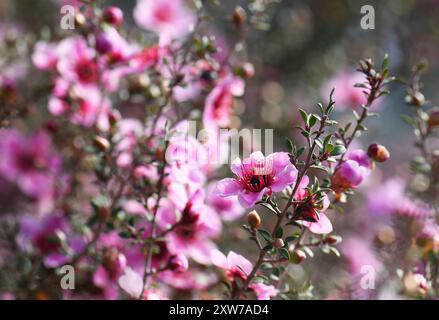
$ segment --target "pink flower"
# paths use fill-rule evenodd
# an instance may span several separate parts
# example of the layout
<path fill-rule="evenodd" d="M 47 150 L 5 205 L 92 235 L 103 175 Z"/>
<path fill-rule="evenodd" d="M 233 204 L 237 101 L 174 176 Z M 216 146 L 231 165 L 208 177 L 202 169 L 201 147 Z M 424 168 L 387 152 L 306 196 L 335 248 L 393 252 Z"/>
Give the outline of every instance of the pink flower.
<path fill-rule="evenodd" d="M 370 246 L 370 244 L 363 238 L 356 236 L 349 236 L 344 238 L 340 246 L 341 251 L 343 255 L 347 261 L 350 273 L 354 276 L 360 275 L 364 270 L 363 268 L 371 266 L 378 273 L 383 267 L 381 262 L 377 258 L 375 253 Z"/>
<path fill-rule="evenodd" d="M 247 277 L 251 272 L 253 268 L 251 262 L 241 255 L 234 253 L 236 252 L 230 251 L 227 256 L 227 258 L 224 254 L 218 250 L 214 250 L 212 253 L 212 261 L 214 265 L 224 270 L 229 280 L 233 282 L 238 279 L 243 280 L 247 279 Z M 258 300 L 267 300 L 277 295 L 278 291 L 276 290 L 274 286 L 268 285 L 261 283 L 250 283 L 248 287 L 254 291 L 256 295 Z"/>
<path fill-rule="evenodd" d="M 136 298 L 137 299 L 139 297 L 143 290 L 143 280 L 141 276 L 139 274 L 129 267 L 125 267 L 124 274 L 119 277 L 118 282 L 120 287 L 129 294 L 132 298 Z"/>
<path fill-rule="evenodd" d="M 126 266 L 126 258 L 123 254 L 109 248 L 109 250 L 103 260 L 103 264 L 97 268 L 93 275 L 93 284 L 97 287 L 101 289 L 106 299 L 116 299 L 118 294 L 116 285 L 116 281 L 120 276 L 124 270 Z"/>
<path fill-rule="evenodd" d="M 88 46 L 86 42 L 81 38 L 67 38 L 59 43 L 57 49 L 58 60 L 57 67 L 58 71 L 63 78 L 71 83 L 85 85 L 91 85 L 97 82 L 99 75 L 98 67 L 94 59 L 96 54 L 94 50 Z"/>
<path fill-rule="evenodd" d="M 249 287 L 254 291 L 257 297 L 257 300 L 270 300 L 271 297 L 276 297 L 278 293 L 278 290 L 272 285 L 267 285 L 263 283 L 251 283 Z"/>
<path fill-rule="evenodd" d="M 165 199 L 159 209 L 157 215 L 157 220 L 159 225 L 162 229 L 166 229 L 176 224 L 172 231 L 166 235 L 169 252 L 173 254 L 181 253 L 189 257 L 202 264 L 207 264 L 211 263 L 210 254 L 216 247 L 211 238 L 217 236 L 221 229 L 221 221 L 213 210 L 204 204 L 204 192 L 198 190 L 187 201 L 181 211 L 170 201 Z"/>
<path fill-rule="evenodd" d="M 134 10 L 134 20 L 140 27 L 157 33 L 160 38 L 160 43 L 167 44 L 175 39 L 183 37 L 189 33 L 190 28 L 194 26 L 196 19 L 194 14 L 186 8 L 183 0 L 138 0 L 137 4 Z"/>
<path fill-rule="evenodd" d="M 328 98 L 330 93 L 333 88 L 335 88 L 334 97 L 335 102 L 336 100 L 336 108 L 340 110 L 353 109 L 360 109 L 361 105 L 365 104 L 367 101 L 366 97 L 362 91 L 365 89 L 354 87 L 355 83 L 363 83 L 365 80 L 364 76 L 357 72 L 353 73 L 345 70 L 338 73 L 332 78 L 323 85 L 321 91 L 321 95 L 326 99 Z M 379 106 L 381 99 L 374 103 L 375 108 Z"/>
<path fill-rule="evenodd" d="M 110 128 L 109 118 L 114 112 L 111 107 L 111 103 L 107 96 L 105 98 L 96 86 L 76 86 L 72 88 L 71 93 L 72 97 L 62 95 L 60 96 L 55 95 L 50 98 L 48 108 L 51 113 L 57 116 L 68 114 L 72 122 L 86 127 L 90 127 L 95 124 L 101 131 L 106 131 Z M 66 103 L 69 98 L 73 98 L 72 103 Z"/>
<path fill-rule="evenodd" d="M 297 174 L 297 170 L 290 162 L 288 153 L 282 152 L 274 153 L 266 157 L 259 151 L 253 153 L 247 158 L 242 161 L 238 158 L 234 160 L 231 166 L 231 170 L 236 176 L 236 178 L 227 178 L 218 182 L 215 192 L 218 195 L 224 197 L 237 195 L 241 205 L 248 208 L 254 206 L 257 201 L 261 200 L 264 195 L 269 195 L 273 192 L 279 192 L 289 185 L 296 181 Z"/>
<path fill-rule="evenodd" d="M 34 250 L 44 257 L 43 261 L 45 266 L 49 268 L 55 268 L 67 263 L 71 258 L 65 253 L 61 244 L 61 239 L 65 238 L 66 243 L 70 248 L 74 254 L 83 250 L 85 245 L 85 240 L 81 237 L 66 234 L 71 230 L 67 220 L 63 217 L 59 215 L 50 215 L 40 220 L 30 216 L 24 216 L 20 221 L 17 241 L 20 247 L 27 251 Z"/>
<path fill-rule="evenodd" d="M 177 254 L 173 255 L 169 258 L 168 265 L 171 271 L 178 273 L 182 273 L 187 271 L 189 266 L 187 258 L 184 255 L 180 254 Z"/>
<path fill-rule="evenodd" d="M 221 80 L 207 97 L 203 114 L 203 123 L 204 127 L 209 129 L 221 127 L 228 127 L 230 124 L 230 119 L 232 114 L 233 104 L 233 96 L 241 96 L 244 92 L 244 83 L 241 79 L 228 75 Z"/>
<path fill-rule="evenodd" d="M 213 250 L 211 254 L 213 264 L 218 267 L 224 270 L 226 274 L 230 281 L 234 281 L 236 277 L 244 281 L 251 272 L 253 267 L 250 261 L 241 255 L 234 253 L 236 252 L 230 251 L 227 256 L 227 257 L 221 252 L 218 250 Z"/>
<path fill-rule="evenodd" d="M 234 197 L 221 197 L 215 194 L 216 183 L 211 183 L 208 187 L 206 194 L 206 204 L 213 208 L 221 218 L 225 221 L 232 221 L 237 219 L 241 217 L 245 212 L 242 206 L 240 205 L 238 200 Z"/>
<path fill-rule="evenodd" d="M 61 160 L 54 150 L 49 136 L 41 130 L 33 136 L 25 136 L 14 130 L 2 130 L 0 133 L 0 163 L 0 175 L 11 182 L 15 182 L 23 192 L 32 197 L 38 198 L 42 198 L 53 195 L 55 190 L 56 178 L 59 175 L 61 167 Z"/>
<path fill-rule="evenodd" d="M 299 221 L 312 232 L 316 234 L 326 234 L 332 232 L 333 229 L 332 224 L 324 212 L 326 211 L 330 204 L 328 196 L 324 193 L 322 202 L 317 204 L 313 203 L 317 200 L 313 197 L 309 198 L 306 203 L 299 204 L 296 208 L 296 210 L 299 214 Z M 309 182 L 309 178 L 305 176 L 300 183 L 299 190 L 295 196 L 295 200 L 303 201 L 308 198 L 308 191 L 306 188 Z"/>
<path fill-rule="evenodd" d="M 56 45 L 44 41 L 40 41 L 35 44 L 34 51 L 32 56 L 32 60 L 34 64 L 38 69 L 45 70 L 53 70 L 56 68 L 57 60 Z"/>
<path fill-rule="evenodd" d="M 348 189 L 358 187 L 362 183 L 365 178 L 370 172 L 371 163 L 367 155 L 364 151 L 360 150 L 356 150 L 347 154 L 347 159 L 340 166 L 335 173 L 332 180 L 332 186 L 335 192 L 342 192 Z"/>

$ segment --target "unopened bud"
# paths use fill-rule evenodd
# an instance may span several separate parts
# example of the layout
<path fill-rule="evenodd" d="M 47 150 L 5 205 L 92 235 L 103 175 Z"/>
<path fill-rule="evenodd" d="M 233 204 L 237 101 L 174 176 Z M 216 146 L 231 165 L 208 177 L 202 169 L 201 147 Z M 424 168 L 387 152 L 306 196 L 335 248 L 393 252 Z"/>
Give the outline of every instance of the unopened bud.
<path fill-rule="evenodd" d="M 405 99 L 406 103 L 416 106 L 421 106 L 425 104 L 425 98 L 423 94 L 421 92 L 417 91 L 412 94 L 407 95 Z"/>
<path fill-rule="evenodd" d="M 285 244 L 283 240 L 284 239 L 278 238 L 277 237 L 273 243 L 273 246 L 276 248 L 280 248 L 284 247 Z"/>
<path fill-rule="evenodd" d="M 249 62 L 245 62 L 236 69 L 236 74 L 241 77 L 244 78 L 251 78 L 254 74 L 255 72 L 253 64 Z"/>
<path fill-rule="evenodd" d="M 428 283 L 424 276 L 419 273 L 415 273 L 409 272 L 404 275 L 403 279 L 403 283 L 406 294 L 410 295 L 411 296 L 421 296 L 425 295 L 428 291 Z"/>
<path fill-rule="evenodd" d="M 111 210 L 109 208 L 105 207 L 99 207 L 97 212 L 99 220 L 104 223 L 108 222 L 111 216 Z"/>
<path fill-rule="evenodd" d="M 169 259 L 168 265 L 170 270 L 177 273 L 181 273 L 185 272 L 188 268 L 188 262 L 187 257 L 181 254 L 176 254 L 178 255 L 172 255 Z"/>
<path fill-rule="evenodd" d="M 232 16 L 232 21 L 236 26 L 240 26 L 246 21 L 247 17 L 246 11 L 241 7 L 239 6 L 237 6 L 234 11 L 233 15 Z"/>
<path fill-rule="evenodd" d="M 93 144 L 95 147 L 97 149 L 104 152 L 108 151 L 110 147 L 110 144 L 108 140 L 100 136 L 96 136 L 93 141 Z"/>
<path fill-rule="evenodd" d="M 86 17 L 81 13 L 77 13 L 75 16 L 75 26 L 78 27 L 83 27 L 86 23 Z"/>
<path fill-rule="evenodd" d="M 291 251 L 290 258 L 291 262 L 296 264 L 300 264 L 302 261 L 306 259 L 306 255 L 305 252 L 299 249 L 297 249 L 292 252 Z"/>
<path fill-rule="evenodd" d="M 121 9 L 117 7 L 113 6 L 106 8 L 103 14 L 103 19 L 106 23 L 117 26 L 123 23 L 123 13 Z"/>
<path fill-rule="evenodd" d="M 435 108 L 429 113 L 428 120 L 428 125 L 430 128 L 437 127 L 439 126 L 439 108 Z"/>
<path fill-rule="evenodd" d="M 384 146 L 377 144 L 371 144 L 368 149 L 368 156 L 372 159 L 378 162 L 384 162 L 389 159 L 390 155 L 389 151 Z"/>
<path fill-rule="evenodd" d="M 258 213 L 254 210 L 250 212 L 249 212 L 247 216 L 247 219 L 248 223 L 252 229 L 257 229 L 260 227 L 261 223 L 261 219 Z"/>
<path fill-rule="evenodd" d="M 340 243 L 342 241 L 342 237 L 337 235 L 329 235 L 324 239 L 324 243 L 331 245 L 334 245 Z"/>

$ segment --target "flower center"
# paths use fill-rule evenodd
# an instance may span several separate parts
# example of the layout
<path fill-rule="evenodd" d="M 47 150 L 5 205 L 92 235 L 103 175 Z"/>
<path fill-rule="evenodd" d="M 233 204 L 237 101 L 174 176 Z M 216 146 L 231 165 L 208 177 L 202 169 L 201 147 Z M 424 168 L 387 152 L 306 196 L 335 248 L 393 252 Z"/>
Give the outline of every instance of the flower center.
<path fill-rule="evenodd" d="M 243 187 L 247 190 L 253 192 L 258 192 L 265 188 L 270 186 L 274 178 L 270 175 L 250 175 L 252 176 L 245 177 L 242 181 Z"/>
<path fill-rule="evenodd" d="M 93 61 L 83 59 L 76 64 L 76 66 L 75 70 L 78 76 L 80 81 L 84 83 L 92 83 L 96 81 L 97 79 L 97 73 L 96 66 Z"/>
<path fill-rule="evenodd" d="M 168 22 L 172 20 L 172 10 L 167 4 L 163 4 L 163 5 L 156 9 L 154 13 L 154 16 L 158 21 L 163 22 Z"/>

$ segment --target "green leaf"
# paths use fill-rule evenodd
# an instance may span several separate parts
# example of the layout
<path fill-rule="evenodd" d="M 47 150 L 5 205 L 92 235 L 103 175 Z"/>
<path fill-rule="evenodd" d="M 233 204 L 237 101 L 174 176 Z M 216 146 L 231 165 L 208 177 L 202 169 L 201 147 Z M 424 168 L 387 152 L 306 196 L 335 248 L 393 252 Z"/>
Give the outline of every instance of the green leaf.
<path fill-rule="evenodd" d="M 339 144 L 339 145 L 334 146 L 334 147 L 330 154 L 332 156 L 336 156 L 344 154 L 346 151 L 346 150 L 345 146 Z"/>
<path fill-rule="evenodd" d="M 123 231 L 119 233 L 119 236 L 122 238 L 127 239 L 131 237 L 130 233 L 126 231 Z"/>
<path fill-rule="evenodd" d="M 283 230 L 282 227 L 279 226 L 276 231 L 275 233 L 275 237 L 278 238 L 282 238 L 283 234 Z"/>
<path fill-rule="evenodd" d="M 414 119 L 411 117 L 407 115 L 401 115 L 401 119 L 406 123 L 412 126 L 416 126 L 414 125 L 416 124 Z"/>
<path fill-rule="evenodd" d="M 296 152 L 296 157 L 300 157 L 304 152 L 306 149 L 307 148 L 303 146 L 299 148 Z"/>
<path fill-rule="evenodd" d="M 287 150 L 289 153 L 293 153 L 294 149 L 294 145 L 292 141 L 288 138 L 285 138 L 285 142 Z"/>
<path fill-rule="evenodd" d="M 329 250 L 338 257 L 342 256 L 341 255 L 338 249 L 334 247 L 330 247 L 330 248 Z"/>
<path fill-rule="evenodd" d="M 316 124 L 318 119 L 316 115 L 312 114 L 311 113 L 309 120 L 309 126 L 312 127 Z"/>
<path fill-rule="evenodd" d="M 290 260 L 290 256 L 289 251 L 285 248 L 282 248 L 278 249 L 278 251 L 281 257 L 286 258 L 284 259 Z"/>
<path fill-rule="evenodd" d="M 304 122 L 304 123 L 308 125 L 309 123 L 309 117 L 307 113 L 303 109 L 299 108 L 299 111 L 302 118 Z"/>
<path fill-rule="evenodd" d="M 267 242 L 272 243 L 273 241 L 273 239 L 271 235 L 268 231 L 262 229 L 258 229 L 258 232 Z"/>

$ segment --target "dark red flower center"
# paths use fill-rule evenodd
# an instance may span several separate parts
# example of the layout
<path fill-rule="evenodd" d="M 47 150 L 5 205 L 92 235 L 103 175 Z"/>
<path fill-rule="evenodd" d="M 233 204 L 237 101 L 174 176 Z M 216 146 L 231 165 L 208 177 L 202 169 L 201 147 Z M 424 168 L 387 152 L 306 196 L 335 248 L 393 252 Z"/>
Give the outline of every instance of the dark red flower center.
<path fill-rule="evenodd" d="M 270 186 L 274 178 L 270 175 L 250 175 L 252 176 L 243 177 L 245 178 L 241 179 L 241 183 L 246 190 L 253 192 L 259 192 L 266 187 Z"/>
<path fill-rule="evenodd" d="M 97 78 L 97 69 L 96 65 L 93 61 L 86 59 L 84 59 L 79 61 L 76 65 L 75 70 L 81 82 L 89 84 L 90 83 L 96 82 Z"/>
<path fill-rule="evenodd" d="M 158 21 L 163 22 L 168 22 L 172 20 L 172 11 L 168 4 L 163 4 L 155 10 L 154 15 L 154 16 Z"/>

